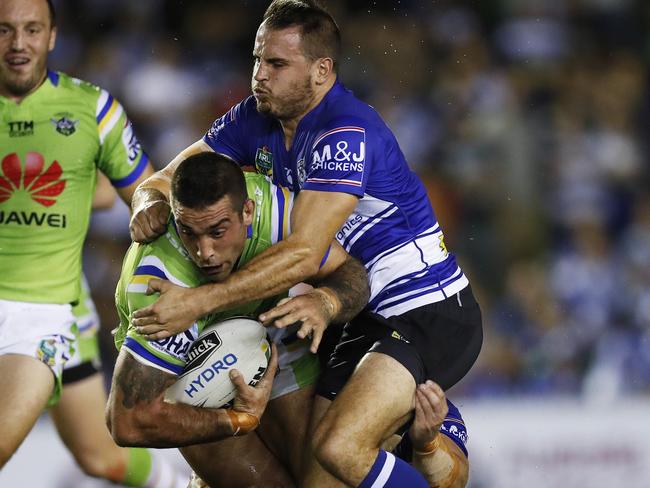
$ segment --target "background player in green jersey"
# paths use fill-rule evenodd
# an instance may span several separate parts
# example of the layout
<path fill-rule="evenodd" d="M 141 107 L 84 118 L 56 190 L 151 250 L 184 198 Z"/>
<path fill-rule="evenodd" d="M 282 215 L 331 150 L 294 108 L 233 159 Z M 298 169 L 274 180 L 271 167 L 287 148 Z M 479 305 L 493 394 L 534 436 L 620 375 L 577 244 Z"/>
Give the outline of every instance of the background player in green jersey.
<path fill-rule="evenodd" d="M 189 346 L 207 324 L 234 315 L 259 315 L 287 294 L 267 300 L 257 300 L 201 319 L 185 332 L 161 341 L 147 342 L 131 324 L 131 312 L 157 299 L 149 291 L 149 280 L 156 276 L 184 286 L 197 286 L 207 282 L 223 282 L 234 272 L 290 233 L 289 217 L 294 196 L 285 189 L 273 185 L 263 175 L 248 173 L 244 176 L 238 165 L 224 156 L 206 152 L 191 157 L 180 164 L 173 177 L 171 202 L 174 219 L 170 221 L 165 234 L 150 244 L 133 244 L 126 256 L 116 294 L 120 328 L 116 335 L 116 345 L 121 348 L 115 370 L 109 403 L 110 422 L 114 438 L 121 444 L 160 447 L 185 446 L 222 439 L 234 432 L 219 428 L 229 416 L 223 409 L 206 409 L 164 402 L 165 391 L 182 371 Z M 240 439 L 227 439 L 213 444 L 187 447 L 181 451 L 189 462 L 211 486 L 288 486 L 290 477 L 299 478 L 315 381 L 319 373 L 318 358 L 308 350 L 312 339 L 305 336 L 314 326 L 313 320 L 303 320 L 308 324 L 298 324 L 278 330 L 270 326 L 269 332 L 278 349 L 279 370 L 264 419 L 256 433 Z M 311 307 L 313 311 L 303 317 L 319 316 L 318 322 L 345 321 L 354 316 L 366 303 L 369 291 L 365 268 L 333 242 L 316 278 L 319 287 L 292 300 L 301 307 Z M 236 408 L 259 416 L 261 412 L 234 403 Z M 286 471 L 275 461 L 280 460 Z"/>
<path fill-rule="evenodd" d="M 108 177 L 122 199 L 129 204 L 136 186 L 153 171 L 121 106 L 107 91 L 46 68 L 48 53 L 54 48 L 56 37 L 55 15 L 51 3 L 44 0 L 1 0 L 0 9 L 0 267 L 0 390 L 4 393 L 0 408 L 0 468 L 6 463 L 25 437 L 46 405 L 55 405 L 60 394 L 61 370 L 73 352 L 75 320 L 70 307 L 80 299 L 81 250 L 88 224 L 97 169 Z M 97 424 L 102 421 L 103 395 L 95 398 L 86 397 L 84 411 L 90 405 L 99 410 L 91 418 L 92 430 L 75 411 L 76 400 L 54 406 L 52 412 L 64 440 L 87 473 L 132 486 L 163 486 L 149 483 L 153 460 L 147 451 L 120 449 L 112 442 L 106 429 Z M 89 445 L 100 447 L 95 453 L 84 449 Z M 68 398 L 80 398 L 71 390 Z M 171 474 L 166 476 L 167 486 L 171 485 Z"/>

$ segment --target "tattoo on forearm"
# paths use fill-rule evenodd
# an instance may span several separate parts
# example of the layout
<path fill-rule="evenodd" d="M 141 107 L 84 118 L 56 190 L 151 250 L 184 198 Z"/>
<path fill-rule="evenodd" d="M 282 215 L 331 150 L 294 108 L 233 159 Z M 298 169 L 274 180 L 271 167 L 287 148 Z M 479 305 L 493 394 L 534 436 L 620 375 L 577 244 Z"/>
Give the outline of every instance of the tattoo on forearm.
<path fill-rule="evenodd" d="M 117 379 L 118 384 L 123 394 L 122 403 L 125 408 L 132 408 L 137 404 L 142 402 L 146 403 L 150 402 L 156 398 L 171 384 L 175 381 L 174 377 L 156 369 L 142 365 L 132 358 L 128 357 L 123 364 L 121 372 Z"/>
<path fill-rule="evenodd" d="M 328 287 L 335 292 L 341 304 L 341 308 L 334 320 L 337 322 L 345 322 L 350 320 L 360 312 L 366 305 L 370 296 L 370 292 L 367 275 L 365 268 L 359 261 L 352 257 L 348 256 L 343 264 L 327 277 L 323 279 L 319 285 Z"/>

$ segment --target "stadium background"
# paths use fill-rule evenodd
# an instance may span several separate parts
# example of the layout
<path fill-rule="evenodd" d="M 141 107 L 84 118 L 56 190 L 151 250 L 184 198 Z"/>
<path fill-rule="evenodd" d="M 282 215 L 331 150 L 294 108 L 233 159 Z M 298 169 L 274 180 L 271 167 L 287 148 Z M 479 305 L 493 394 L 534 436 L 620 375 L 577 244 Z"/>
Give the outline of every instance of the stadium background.
<path fill-rule="evenodd" d="M 449 396 L 461 406 L 469 427 L 473 487 L 535 486 L 600 487 L 635 473 L 625 486 L 650 486 L 648 424 L 650 379 L 650 170 L 647 131 L 650 120 L 648 65 L 650 58 L 650 3 L 640 0 L 358 1 L 324 0 L 343 31 L 344 52 L 339 73 L 344 83 L 377 109 L 393 129 L 412 167 L 425 182 L 450 246 L 471 279 L 485 315 L 485 345 L 476 366 Z M 212 121 L 249 93 L 252 41 L 267 1 L 95 0 L 58 0 L 59 36 L 50 66 L 103 86 L 123 103 L 145 148 L 159 168 L 168 162 L 178 151 L 201 137 Z M 85 253 L 85 266 L 106 331 L 116 323 L 112 298 L 124 250 L 128 247 L 127 210 L 122 205 L 95 215 Z M 111 353 L 109 334 L 104 334 L 105 350 Z"/>

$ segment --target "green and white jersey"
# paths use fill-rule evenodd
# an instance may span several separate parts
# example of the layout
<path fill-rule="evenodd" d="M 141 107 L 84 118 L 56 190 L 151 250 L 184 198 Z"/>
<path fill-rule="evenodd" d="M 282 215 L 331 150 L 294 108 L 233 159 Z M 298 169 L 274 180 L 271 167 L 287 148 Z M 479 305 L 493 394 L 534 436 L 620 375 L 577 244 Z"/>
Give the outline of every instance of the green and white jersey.
<path fill-rule="evenodd" d="M 77 301 L 80 294 L 81 252 L 89 221 L 97 168 L 106 174 L 117 188 L 127 186 L 137 180 L 147 165 L 148 158 L 134 134 L 130 123 L 121 105 L 105 90 L 58 72 L 48 71 L 48 76 L 42 85 L 19 104 L 0 95 L 0 268 L 2 272 L 0 283 L 0 299 L 46 303 L 69 303 Z"/>
<path fill-rule="evenodd" d="M 185 287 L 196 287 L 208 281 L 186 252 L 172 219 L 165 234 L 148 244 L 132 244 L 126 255 L 116 293 L 116 302 L 120 323 L 115 339 L 116 348 L 124 347 L 140 362 L 175 375 L 180 375 L 186 362 L 187 351 L 206 325 L 234 316 L 248 315 L 256 318 L 258 314 L 272 307 L 282 296 L 251 302 L 235 309 L 217 313 L 201 319 L 186 331 L 162 340 L 149 342 L 140 336 L 131 325 L 130 319 L 132 312 L 153 303 L 158 296 L 146 296 L 147 283 L 152 278 L 160 278 Z M 242 266 L 255 256 L 290 234 L 289 216 L 293 203 L 293 195 L 285 188 L 275 186 L 264 176 L 254 173 L 245 173 L 248 195 L 256 204 L 253 222 L 249 227 L 245 247 L 236 267 Z M 297 345 L 287 347 L 302 357 L 304 352 L 302 348 L 299 354 Z M 298 358 L 287 358 L 288 364 Z"/>

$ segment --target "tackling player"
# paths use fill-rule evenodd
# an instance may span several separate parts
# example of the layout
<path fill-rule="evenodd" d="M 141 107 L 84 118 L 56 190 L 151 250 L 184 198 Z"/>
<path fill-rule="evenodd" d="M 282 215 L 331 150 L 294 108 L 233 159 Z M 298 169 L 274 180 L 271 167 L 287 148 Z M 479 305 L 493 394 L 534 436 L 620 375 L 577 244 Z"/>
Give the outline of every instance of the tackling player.
<path fill-rule="evenodd" d="M 256 407 L 235 403 L 234 410 L 201 408 L 164 402 L 165 391 L 183 370 L 189 347 L 207 324 L 240 315 L 256 315 L 268 309 L 286 294 L 266 300 L 255 300 L 199 320 L 189 330 L 161 341 L 147 342 L 131 323 L 132 312 L 154 301 L 146 284 L 154 276 L 184 286 L 193 287 L 210 282 L 220 282 L 266 249 L 291 235 L 289 217 L 293 204 L 293 193 L 270 183 L 266 177 L 253 173 L 244 174 L 236 163 L 211 151 L 189 157 L 179 165 L 172 180 L 172 218 L 165 234 L 148 245 L 133 244 L 125 258 L 116 296 L 120 327 L 115 337 L 119 352 L 109 402 L 109 420 L 114 438 L 119 444 L 158 447 L 179 447 L 219 440 L 227 436 L 244 434 L 258 426 L 264 404 Z M 306 338 L 313 319 L 285 328 L 268 330 L 278 349 L 279 372 L 274 382 L 269 406 L 257 434 L 210 444 L 182 448 L 182 453 L 199 474 L 212 486 L 285 486 L 300 475 L 315 384 L 320 372 L 319 359 L 309 351 L 310 342 L 317 343 L 319 337 Z M 344 322 L 358 313 L 367 301 L 369 292 L 365 268 L 347 255 L 337 243 L 333 243 L 319 269 L 319 287 L 291 300 L 297 306 L 310 310 L 303 317 L 317 316 L 316 320 Z M 275 464 L 276 457 L 289 469 L 291 475 Z"/>
<path fill-rule="evenodd" d="M 56 37 L 55 13 L 51 2 L 44 0 L 3 0 L 0 4 L 0 110 L 4 116 L 0 132 L 0 286 L 0 389 L 3 393 L 0 411 L 0 467 L 6 463 L 26 436 L 45 407 L 49 405 L 60 435 L 86 473 L 131 486 L 170 486 L 175 476 L 168 470 L 158 470 L 148 451 L 119 449 L 112 441 L 103 424 L 104 395 L 100 380 L 72 385 L 59 404 L 62 369 L 73 353 L 76 327 L 71 305 L 80 302 L 81 249 L 87 229 L 97 169 L 107 176 L 123 200 L 129 204 L 136 185 L 153 172 L 120 104 L 106 91 L 47 68 L 48 53 L 54 48 Z"/>
<path fill-rule="evenodd" d="M 372 293 L 366 311 L 349 324 L 319 385 L 317 413 L 328 409 L 314 435 L 315 458 L 304 485 L 319 487 L 341 480 L 351 487 L 370 482 L 384 458 L 379 446 L 384 435 L 404 423 L 411 413 L 416 385 L 430 378 L 447 390 L 464 376 L 477 358 L 482 342 L 481 314 L 465 275 L 445 245 L 443 235 L 421 182 L 409 169 L 395 137 L 377 113 L 343 86 L 336 73 L 341 37 L 334 19 L 312 1 L 276 0 L 271 3 L 258 30 L 253 51 L 252 95 L 216 121 L 203 139 L 184 151 L 180 158 L 208 149 L 227 155 L 242 165 L 255 165 L 257 171 L 272 177 L 274 182 L 299 192 L 292 215 L 293 233 L 289 238 L 268 250 L 224 282 L 188 290 L 154 280 L 153 287 L 162 293 L 159 302 L 136 313 L 133 320 L 149 337 L 160 338 L 187 328 L 193 320 L 212 311 L 230 308 L 246 300 L 267 297 L 314 274 L 331 240 L 335 237 L 349 253 L 363 262 L 367 269 Z M 132 233 L 135 239 L 146 239 L 161 231 L 168 210 L 165 201 L 176 159 L 162 173 L 141 187 L 142 205 L 133 208 Z M 422 486 L 425 480 L 409 466 L 398 461 L 388 471 L 386 486 Z"/>

